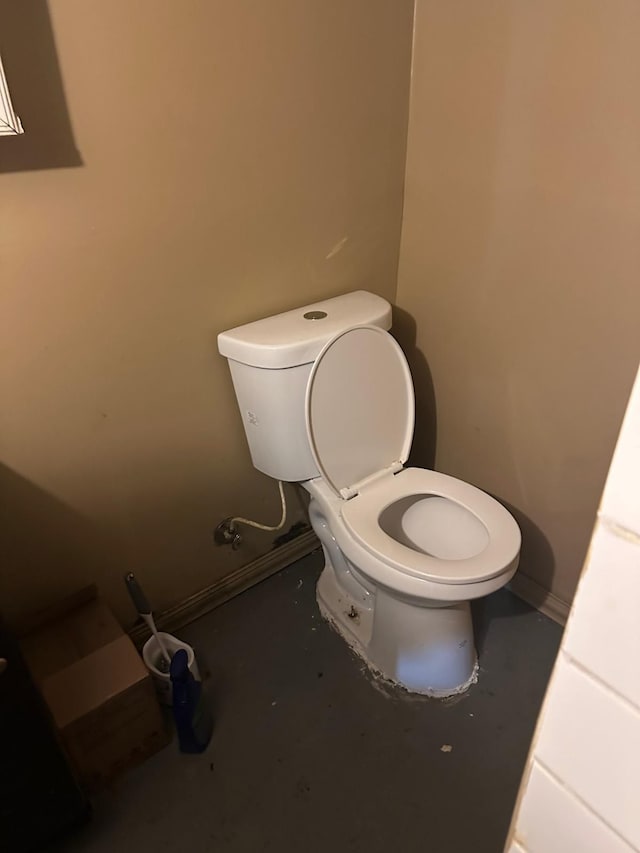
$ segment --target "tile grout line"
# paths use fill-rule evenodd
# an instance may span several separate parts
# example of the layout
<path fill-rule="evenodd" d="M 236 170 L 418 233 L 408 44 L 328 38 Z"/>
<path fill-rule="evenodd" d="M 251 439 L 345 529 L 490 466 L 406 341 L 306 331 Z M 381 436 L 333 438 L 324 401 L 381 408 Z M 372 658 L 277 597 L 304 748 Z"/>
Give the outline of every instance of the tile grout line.
<path fill-rule="evenodd" d="M 617 689 L 606 682 L 598 675 L 592 671 L 563 648 L 561 647 L 560 652 L 569 664 L 573 666 L 590 680 L 602 687 L 622 703 L 633 711 L 635 715 L 640 716 L 640 706 L 623 694 Z"/>
<path fill-rule="evenodd" d="M 596 819 L 629 847 L 631 852 L 637 849 L 630 840 L 621 834 L 621 832 L 612 825 L 585 800 L 564 780 L 553 771 L 546 763 L 536 756 L 532 764 L 536 764 L 564 790 L 593 815 Z"/>
<path fill-rule="evenodd" d="M 633 529 L 621 524 L 605 513 L 601 512 L 598 515 L 598 520 L 602 527 L 618 538 L 636 545 L 640 545 L 640 533 Z"/>

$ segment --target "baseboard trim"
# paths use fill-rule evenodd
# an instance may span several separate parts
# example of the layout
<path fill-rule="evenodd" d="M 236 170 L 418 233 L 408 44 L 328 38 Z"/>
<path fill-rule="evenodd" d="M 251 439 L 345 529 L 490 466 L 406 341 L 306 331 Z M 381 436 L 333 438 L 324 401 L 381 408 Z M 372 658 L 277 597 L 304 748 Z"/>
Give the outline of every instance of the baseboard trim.
<path fill-rule="evenodd" d="M 170 633 L 180 630 L 196 619 L 208 613 L 232 598 L 273 575 L 320 547 L 320 542 L 313 531 L 309 530 L 287 543 L 250 562 L 155 616 L 155 620 L 159 629 Z M 512 592 L 560 625 L 566 625 L 571 606 L 523 573 L 517 573 L 507 586 Z M 137 646 L 141 647 L 149 636 L 147 625 L 141 622 L 130 629 L 129 635 Z"/>
<path fill-rule="evenodd" d="M 560 625 L 565 625 L 569 615 L 571 605 L 567 603 L 552 593 L 528 576 L 521 573 L 517 573 L 508 585 L 509 589 L 516 595 Z"/>
<path fill-rule="evenodd" d="M 212 583 L 203 589 L 155 616 L 158 629 L 170 633 L 178 631 L 194 620 L 208 613 L 222 604 L 281 570 L 320 547 L 320 543 L 314 532 L 310 530 Z M 135 645 L 141 647 L 148 638 L 149 634 L 146 624 L 142 623 L 136 625 L 128 632 Z"/>

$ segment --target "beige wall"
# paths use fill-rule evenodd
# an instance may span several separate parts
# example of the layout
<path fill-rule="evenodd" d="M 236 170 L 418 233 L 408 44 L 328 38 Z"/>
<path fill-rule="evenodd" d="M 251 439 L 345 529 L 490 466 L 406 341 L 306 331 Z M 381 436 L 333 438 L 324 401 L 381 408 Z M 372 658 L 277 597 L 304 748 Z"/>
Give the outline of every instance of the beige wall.
<path fill-rule="evenodd" d="M 413 6 L 409 0 L 240 1 L 70 0 L 51 5 L 52 24 L 70 121 L 82 166 L 0 174 L 0 229 L 2 293 L 2 485 L 8 558 L 0 579 L 1 607 L 12 616 L 94 578 L 124 618 L 133 618 L 120 581 L 124 570 L 134 569 L 159 609 L 180 599 L 272 546 L 270 536 L 248 535 L 248 545 L 237 554 L 212 547 L 210 530 L 223 517 L 237 512 L 275 520 L 279 512 L 276 484 L 251 469 L 225 361 L 216 355 L 215 333 L 237 324 L 361 286 L 394 298 L 401 215 Z M 27 131 L 42 125 L 18 100 L 19 82 L 15 104 Z M 21 139 L 0 139 L 0 166 L 5 145 L 21 145 Z"/>
<path fill-rule="evenodd" d="M 640 6 L 631 0 L 603 3 L 592 0 L 544 0 L 534 3 L 417 0 L 404 219 L 397 302 L 417 324 L 417 392 L 430 423 L 430 370 L 437 421 L 437 468 L 473 482 L 513 506 L 525 532 L 522 570 L 563 600 L 570 601 L 585 554 L 602 486 L 639 356 L 640 279 L 640 51 Z"/>

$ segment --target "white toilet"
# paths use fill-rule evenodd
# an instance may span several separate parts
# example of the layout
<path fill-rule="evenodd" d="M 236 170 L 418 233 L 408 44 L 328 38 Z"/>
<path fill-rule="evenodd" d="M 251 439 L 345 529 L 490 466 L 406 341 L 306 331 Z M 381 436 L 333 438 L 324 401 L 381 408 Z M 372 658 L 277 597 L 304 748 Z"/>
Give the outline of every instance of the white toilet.
<path fill-rule="evenodd" d="M 410 450 L 414 425 L 414 392 L 408 364 L 397 342 L 385 331 L 391 326 L 391 307 L 385 299 L 365 291 L 356 291 L 220 333 L 218 349 L 228 360 L 254 466 L 277 480 L 300 482 L 310 494 L 310 521 L 322 544 L 326 563 L 316 589 L 321 612 L 376 672 L 414 692 L 442 697 L 463 691 L 476 679 L 477 668 L 469 601 L 492 592 L 508 582 L 517 569 L 521 540 L 519 527 L 509 512 L 486 493 L 453 477 L 425 469 L 403 467 Z"/>

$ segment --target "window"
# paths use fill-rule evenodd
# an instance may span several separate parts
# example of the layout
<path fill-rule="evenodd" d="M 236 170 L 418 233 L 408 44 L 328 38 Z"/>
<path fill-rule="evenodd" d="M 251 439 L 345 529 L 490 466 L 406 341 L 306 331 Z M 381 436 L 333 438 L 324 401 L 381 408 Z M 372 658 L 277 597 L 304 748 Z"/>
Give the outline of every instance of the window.
<path fill-rule="evenodd" d="M 14 135 L 24 133 L 19 117 L 14 112 L 1 60 L 0 58 L 0 135 Z"/>

